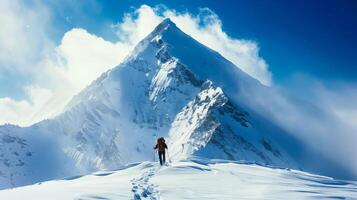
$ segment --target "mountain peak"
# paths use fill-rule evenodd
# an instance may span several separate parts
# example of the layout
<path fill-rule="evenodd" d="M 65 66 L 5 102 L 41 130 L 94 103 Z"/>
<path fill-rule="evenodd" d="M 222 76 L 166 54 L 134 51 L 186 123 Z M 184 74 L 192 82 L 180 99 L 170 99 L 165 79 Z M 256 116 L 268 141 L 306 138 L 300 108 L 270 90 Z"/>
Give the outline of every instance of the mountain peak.
<path fill-rule="evenodd" d="M 168 24 L 166 25 L 172 24 L 170 25 L 175 25 L 175 23 L 170 20 L 172 19 L 168 18 L 166 18 L 159 24 Z"/>
<path fill-rule="evenodd" d="M 165 18 L 160 24 L 156 26 L 156 27 L 152 33 L 155 35 L 155 34 L 159 34 L 166 30 L 170 27 L 176 27 L 176 24 L 169 19 L 171 18 Z"/>

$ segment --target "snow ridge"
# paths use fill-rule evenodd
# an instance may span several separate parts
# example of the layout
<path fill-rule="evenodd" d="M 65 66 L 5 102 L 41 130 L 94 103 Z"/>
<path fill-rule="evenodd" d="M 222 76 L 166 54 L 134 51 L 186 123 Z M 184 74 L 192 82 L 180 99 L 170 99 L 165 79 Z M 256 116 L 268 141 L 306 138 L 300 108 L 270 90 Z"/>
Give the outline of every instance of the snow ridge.
<path fill-rule="evenodd" d="M 135 164 L 116 170 L 99 172 L 85 176 L 75 177 L 62 180 L 55 180 L 29 186 L 10 189 L 0 191 L 0 199 L 22 200 L 23 199 L 45 200 L 50 199 L 56 200 L 85 199 L 121 199 L 125 200 L 130 199 L 168 199 L 172 200 L 187 199 L 199 200 L 204 199 L 220 199 L 225 200 L 238 199 L 262 199 L 273 200 L 290 198 L 291 199 L 356 199 L 357 195 L 357 183 L 353 181 L 342 181 L 295 170 L 278 169 L 260 166 L 253 164 L 244 164 L 227 160 L 217 160 L 195 159 L 175 162 L 170 166 L 160 168 L 156 163 L 146 162 L 139 164 Z M 138 177 L 134 179 L 131 177 Z"/>

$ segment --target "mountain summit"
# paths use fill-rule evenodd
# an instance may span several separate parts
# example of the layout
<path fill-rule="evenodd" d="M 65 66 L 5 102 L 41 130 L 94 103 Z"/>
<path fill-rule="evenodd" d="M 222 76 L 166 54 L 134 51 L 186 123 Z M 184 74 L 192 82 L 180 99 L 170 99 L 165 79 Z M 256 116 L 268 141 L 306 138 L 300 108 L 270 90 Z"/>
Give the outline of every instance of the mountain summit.
<path fill-rule="evenodd" d="M 25 128 L 9 125 L 0 127 L 0 172 L 0 188 L 23 185 L 50 179 L 87 173 L 103 169 L 115 169 L 125 164 L 153 159 L 154 154 L 153 146 L 157 137 L 164 137 L 168 140 L 170 159 L 181 160 L 194 156 L 209 158 L 236 160 L 280 167 L 299 168 L 304 169 L 304 163 L 299 163 L 295 147 L 289 145 L 298 143 L 269 121 L 253 111 L 242 97 L 243 91 L 266 88 L 215 51 L 206 47 L 183 32 L 169 19 L 165 19 L 147 37 L 143 39 L 120 65 L 104 73 L 96 80 L 72 99 L 65 109 L 63 113 L 52 119 L 46 120 Z"/>

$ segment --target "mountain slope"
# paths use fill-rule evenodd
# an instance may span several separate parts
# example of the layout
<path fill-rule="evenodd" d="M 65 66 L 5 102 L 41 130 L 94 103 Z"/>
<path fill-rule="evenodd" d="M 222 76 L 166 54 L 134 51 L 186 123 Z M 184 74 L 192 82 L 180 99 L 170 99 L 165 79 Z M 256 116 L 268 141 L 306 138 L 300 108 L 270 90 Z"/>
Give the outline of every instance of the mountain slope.
<path fill-rule="evenodd" d="M 293 199 L 357 199 L 357 183 L 352 181 L 344 181 L 334 180 L 328 177 L 319 176 L 299 171 L 269 168 L 250 164 L 240 164 L 235 162 L 220 160 L 193 160 L 176 162 L 169 166 L 159 167 L 157 163 L 146 162 L 139 164 L 134 164 L 115 171 L 101 171 L 87 176 L 67 178 L 66 179 L 49 181 L 33 185 L 0 191 L 0 199 L 7 199 L 17 200 L 26 199 L 34 199 L 39 200 L 44 199 L 58 199 L 62 200 L 77 199 L 110 199 L 114 200 L 125 199 L 152 199 L 233 199 L 284 199 L 288 198 Z"/>
<path fill-rule="evenodd" d="M 181 31 L 167 18 L 151 33 L 137 45 L 133 52 L 118 66 L 104 73 L 85 89 L 73 98 L 62 114 L 52 119 L 46 120 L 29 127 L 4 126 L 0 127 L 1 146 L 3 154 L 0 161 L 0 187 L 4 188 L 23 185 L 50 179 L 92 172 L 104 169 L 114 169 L 129 163 L 152 160 L 153 156 L 153 144 L 159 135 L 168 139 L 169 151 L 172 160 L 183 160 L 193 155 L 201 157 L 240 160 L 274 166 L 304 169 L 305 163 L 301 163 L 296 154 L 301 146 L 298 141 L 252 110 L 241 96 L 243 90 L 268 89 L 235 66 L 216 52 L 199 43 Z"/>

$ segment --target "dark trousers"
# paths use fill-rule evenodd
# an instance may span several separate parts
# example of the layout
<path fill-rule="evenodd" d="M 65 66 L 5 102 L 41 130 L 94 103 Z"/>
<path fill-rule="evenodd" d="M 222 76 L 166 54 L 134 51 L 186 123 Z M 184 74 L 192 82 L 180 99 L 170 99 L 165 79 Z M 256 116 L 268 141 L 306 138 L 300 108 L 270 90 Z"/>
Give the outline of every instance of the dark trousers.
<path fill-rule="evenodd" d="M 158 152 L 159 159 L 160 163 L 160 165 L 163 165 L 165 162 L 165 152 Z"/>

